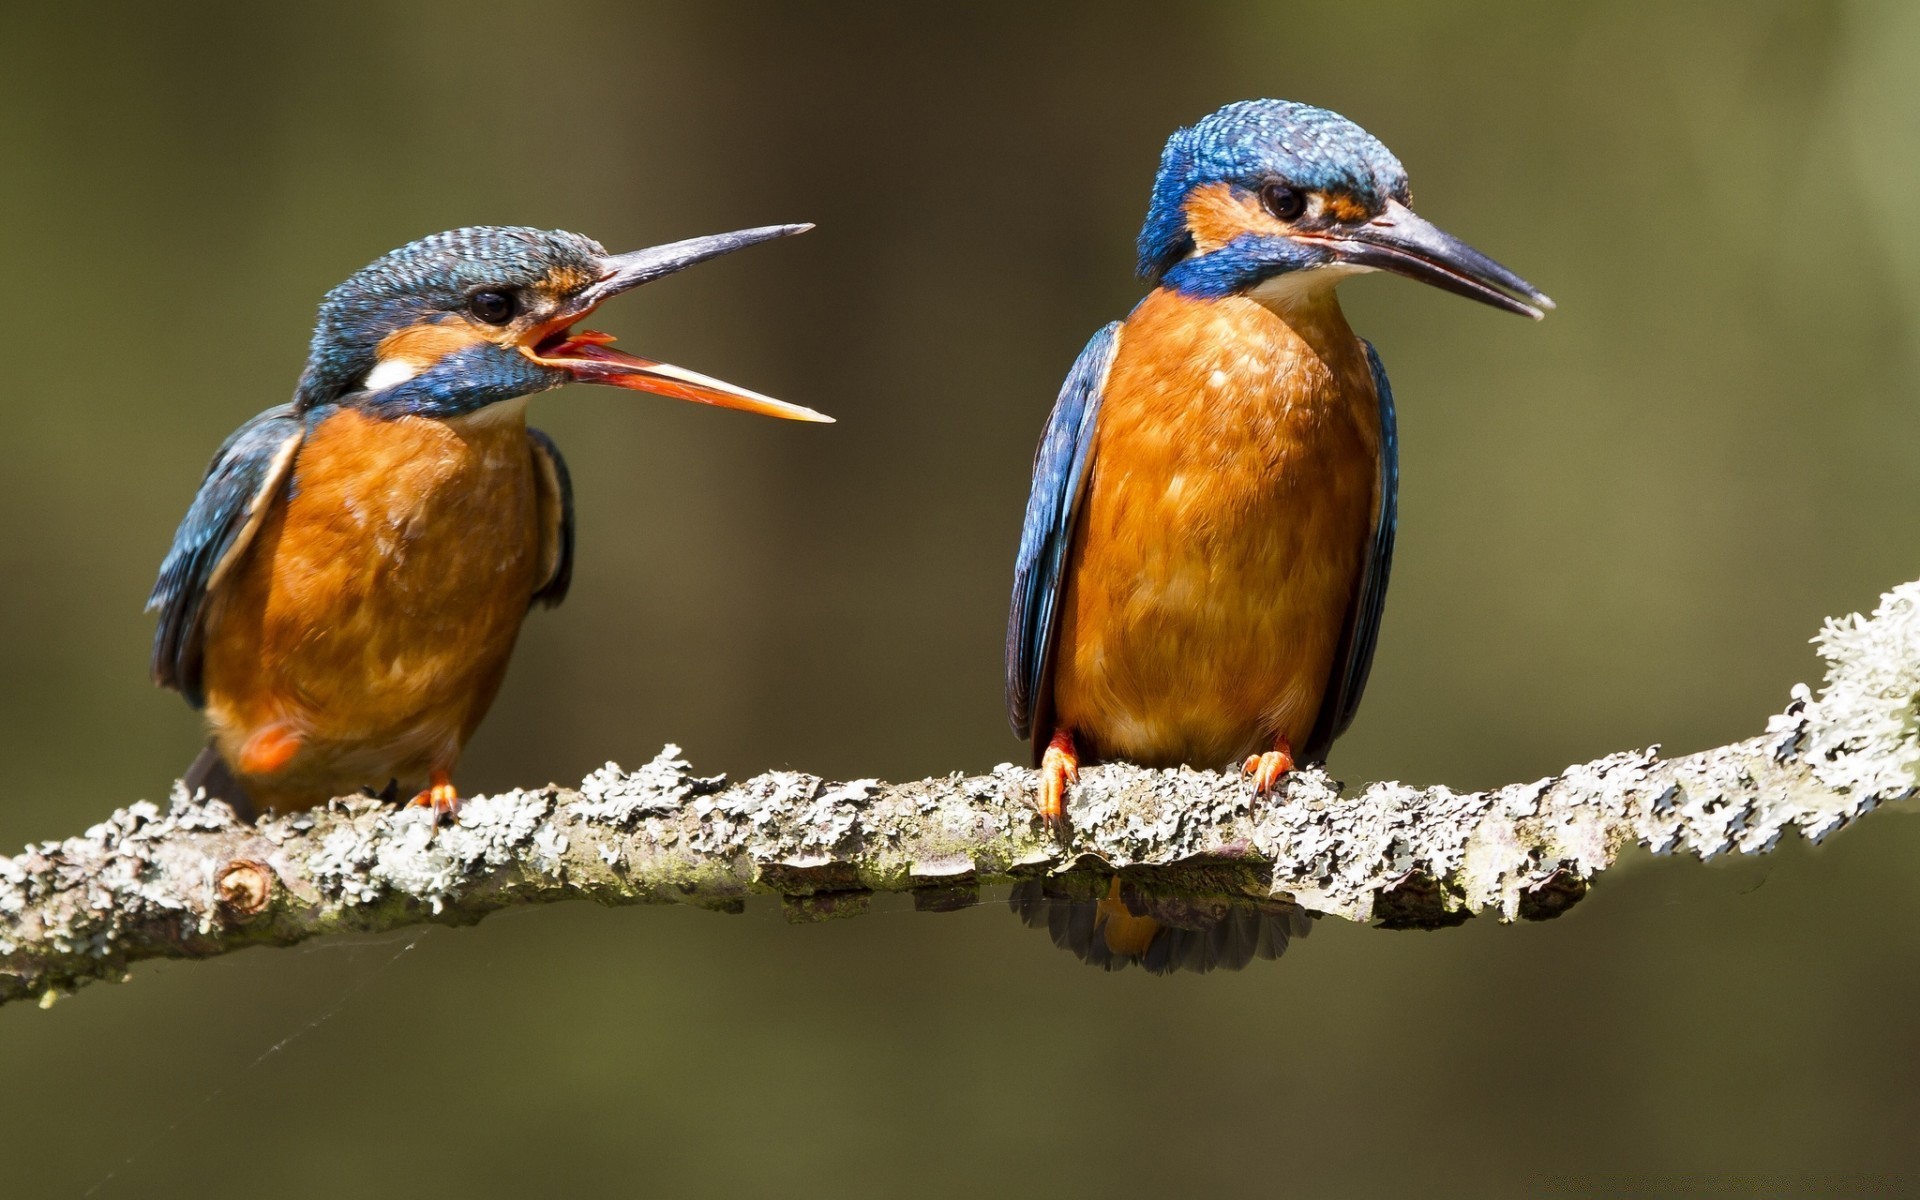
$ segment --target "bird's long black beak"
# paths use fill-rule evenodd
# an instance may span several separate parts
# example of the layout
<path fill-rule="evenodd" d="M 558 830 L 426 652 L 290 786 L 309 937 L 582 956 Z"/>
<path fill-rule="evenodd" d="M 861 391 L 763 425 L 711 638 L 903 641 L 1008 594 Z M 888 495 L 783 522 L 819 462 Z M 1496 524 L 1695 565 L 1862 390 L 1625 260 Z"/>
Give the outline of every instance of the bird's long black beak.
<path fill-rule="evenodd" d="M 606 275 L 579 294 L 579 315 L 583 316 L 611 297 L 705 261 L 754 245 L 806 232 L 813 228 L 812 224 L 802 223 L 762 227 L 689 239 L 661 246 L 608 256 L 601 260 Z"/>
<path fill-rule="evenodd" d="M 763 227 L 691 239 L 660 246 L 602 258 L 603 275 L 576 294 L 561 316 L 533 334 L 521 351 L 540 364 L 567 371 L 575 381 L 609 385 L 792 420 L 831 422 L 832 418 L 806 407 L 781 401 L 671 364 L 641 358 L 610 348 L 611 335 L 571 328 L 609 298 L 685 268 L 751 245 L 806 232 L 810 223 Z"/>
<path fill-rule="evenodd" d="M 1512 271 L 1414 213 L 1408 206 L 1390 200 L 1384 212 L 1374 219 L 1326 238 L 1340 261 L 1396 273 L 1509 312 L 1538 319 L 1555 306 L 1550 298 Z"/>

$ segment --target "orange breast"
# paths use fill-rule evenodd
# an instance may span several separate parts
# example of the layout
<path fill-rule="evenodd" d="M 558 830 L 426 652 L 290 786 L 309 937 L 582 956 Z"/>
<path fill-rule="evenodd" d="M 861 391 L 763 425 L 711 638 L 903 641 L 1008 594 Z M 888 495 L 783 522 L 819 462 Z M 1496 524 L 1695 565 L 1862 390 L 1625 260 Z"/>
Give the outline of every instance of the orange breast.
<path fill-rule="evenodd" d="M 1339 636 L 1358 584 L 1379 488 L 1379 409 L 1363 348 L 1346 324 L 1329 289 L 1279 316 L 1251 299 L 1199 301 L 1161 290 L 1148 297 L 1126 321 L 1099 414 L 1091 477 L 1075 534 L 1054 661 L 1054 719 L 1079 735 L 1082 753 L 1156 764 L 1222 765 L 1270 746 L 1278 734 L 1300 747 L 1314 726 Z"/>
<path fill-rule="evenodd" d="M 534 469 L 520 404 L 513 402 L 452 422 L 409 417 L 386 421 L 346 409 L 319 423 L 299 449 L 289 489 L 209 607 L 205 668 L 208 720 L 229 763 L 246 764 L 250 741 L 258 774 L 240 773 L 258 801 L 284 808 L 305 805 L 393 779 L 414 790 L 433 768 L 451 769 L 496 692 L 536 582 L 540 544 Z"/>

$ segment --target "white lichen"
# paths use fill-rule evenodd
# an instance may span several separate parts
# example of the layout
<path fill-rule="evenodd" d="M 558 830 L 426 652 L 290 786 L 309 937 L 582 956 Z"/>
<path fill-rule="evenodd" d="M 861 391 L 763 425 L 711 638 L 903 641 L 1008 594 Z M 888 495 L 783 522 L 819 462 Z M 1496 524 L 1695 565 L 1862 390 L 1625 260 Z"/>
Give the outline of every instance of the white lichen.
<path fill-rule="evenodd" d="M 953 775 L 894 785 L 870 779 L 834 784 L 800 772 L 771 772 L 737 784 L 695 775 L 674 745 L 633 773 L 609 763 L 574 790 L 547 788 L 467 799 L 452 822 L 360 797 L 246 826 L 222 804 L 175 789 L 166 810 L 142 800 L 70 839 L 0 859 L 0 999 L 56 996 L 92 979 L 117 978 L 139 957 L 208 954 L 262 941 L 287 943 L 338 927 L 385 928 L 421 919 L 470 920 L 496 907 L 592 894 L 609 902 L 675 900 L 726 908 L 754 890 L 796 897 L 791 910 L 815 916 L 859 911 L 865 890 L 1002 879 L 1100 864 L 1144 883 L 1202 869 L 1220 886 L 1356 919 L 1439 925 L 1487 908 L 1507 919 L 1553 915 L 1629 844 L 1705 857 L 1770 850 L 1789 828 L 1818 840 L 1881 804 L 1912 795 L 1920 775 L 1920 582 L 1890 592 L 1873 615 L 1830 622 L 1816 640 L 1829 668 L 1820 696 L 1800 686 L 1760 738 L 1670 761 L 1651 750 L 1611 755 L 1550 778 L 1474 794 L 1382 782 L 1349 797 L 1319 769 L 1295 771 L 1280 796 L 1256 798 L 1239 773 L 1108 765 L 1084 770 L 1072 798 L 1073 840 L 1063 847 L 1040 828 L 1033 772 L 1004 763 L 982 777 Z M 222 909 L 217 880 L 236 866 L 256 873 L 266 894 L 244 915 Z"/>

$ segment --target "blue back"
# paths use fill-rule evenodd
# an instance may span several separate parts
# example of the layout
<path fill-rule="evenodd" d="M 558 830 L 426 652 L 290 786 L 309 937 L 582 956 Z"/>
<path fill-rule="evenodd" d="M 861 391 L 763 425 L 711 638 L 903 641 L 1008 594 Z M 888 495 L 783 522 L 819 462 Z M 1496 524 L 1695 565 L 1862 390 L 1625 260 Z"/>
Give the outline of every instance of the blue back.
<path fill-rule="evenodd" d="M 1036 454 L 1016 566 L 1006 645 L 1006 693 L 1009 721 L 1018 736 L 1043 741 L 1051 735 L 1046 687 L 1073 525 L 1089 468 L 1100 401 L 1117 347 L 1121 321 L 1101 328 L 1083 349 L 1062 386 Z"/>

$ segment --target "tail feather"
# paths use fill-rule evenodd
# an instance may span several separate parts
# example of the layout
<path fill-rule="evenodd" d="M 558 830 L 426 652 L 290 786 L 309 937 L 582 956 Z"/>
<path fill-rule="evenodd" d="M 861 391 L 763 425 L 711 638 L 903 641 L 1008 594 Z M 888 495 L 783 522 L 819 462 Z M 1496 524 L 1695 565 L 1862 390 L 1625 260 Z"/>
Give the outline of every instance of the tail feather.
<path fill-rule="evenodd" d="M 257 809 L 250 795 L 233 775 L 214 745 L 210 742 L 200 753 L 182 776 L 182 783 L 190 796 L 203 789 L 207 797 L 225 802 L 240 820 L 251 823 L 256 819 Z"/>

